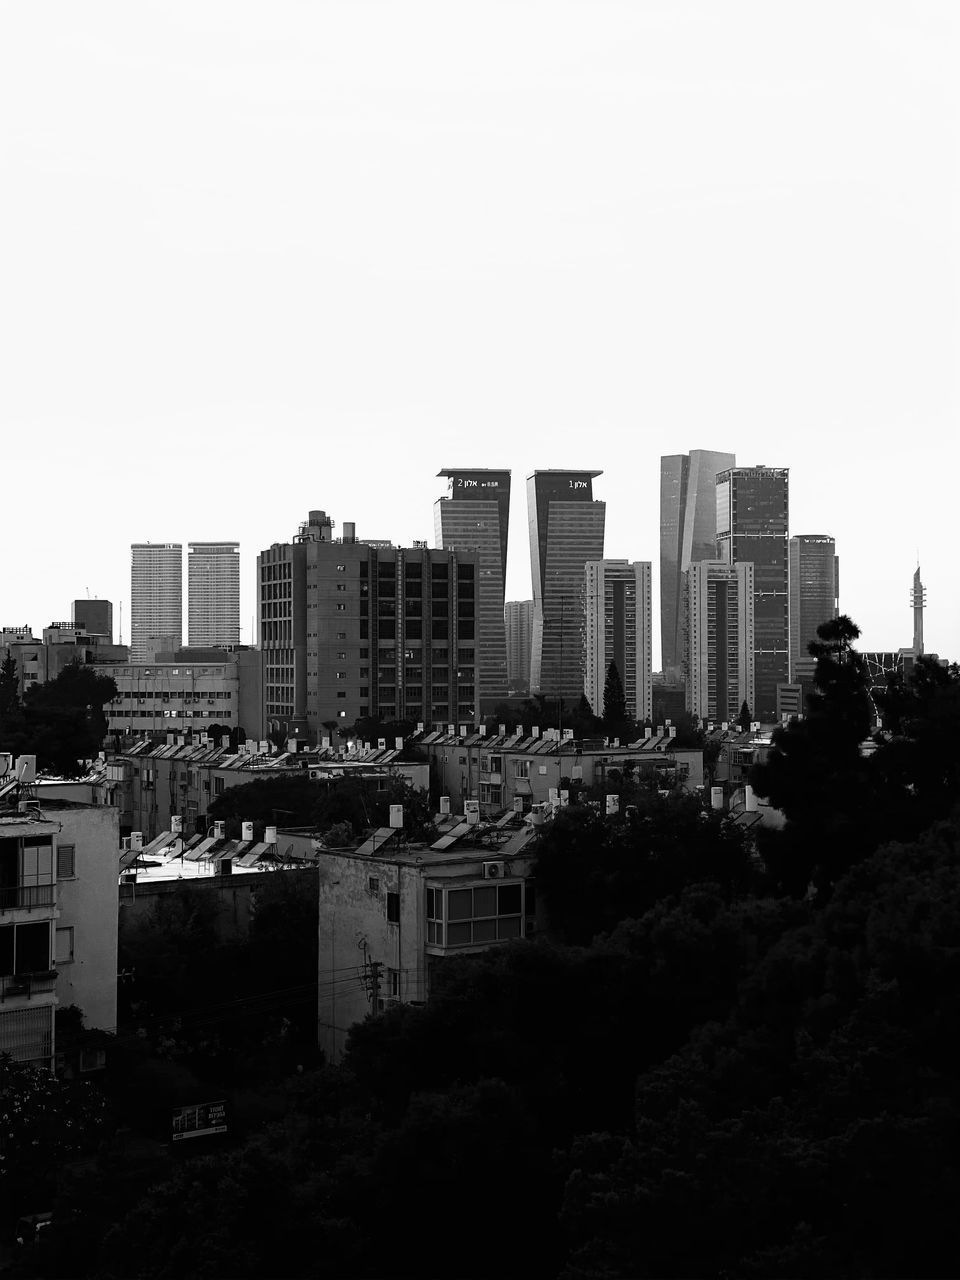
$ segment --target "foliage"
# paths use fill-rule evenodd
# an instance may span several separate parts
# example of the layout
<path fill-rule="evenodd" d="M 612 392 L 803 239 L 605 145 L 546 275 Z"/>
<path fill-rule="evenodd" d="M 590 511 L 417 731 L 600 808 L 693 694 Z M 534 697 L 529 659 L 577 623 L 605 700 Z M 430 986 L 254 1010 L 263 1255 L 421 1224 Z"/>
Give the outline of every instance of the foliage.
<path fill-rule="evenodd" d="M 783 933 L 744 977 L 730 1017 L 705 1024 L 680 1053 L 644 1074 L 638 1083 L 636 1138 L 596 1134 L 580 1139 L 571 1150 L 563 1219 L 573 1251 L 565 1276 L 745 1276 L 787 1275 L 892 1276 L 951 1274 L 960 1236 L 953 1204 L 960 1187 L 960 1166 L 954 1136 L 960 1127 L 960 1090 L 951 1043 L 960 1005 L 955 939 L 960 925 L 960 829 L 954 820 L 911 846 L 889 846 L 840 879 L 828 908 Z"/>
<path fill-rule="evenodd" d="M 607 670 L 603 695 L 603 727 L 605 735 L 611 740 L 618 739 L 622 742 L 632 741 L 636 738 L 637 728 L 636 722 L 629 719 L 627 715 L 626 699 L 620 674 L 615 662 L 611 661 Z"/>
<path fill-rule="evenodd" d="M 736 721 L 743 732 L 749 732 L 752 722 L 752 713 L 748 703 L 745 699 L 742 704 Z"/>
<path fill-rule="evenodd" d="M 5 749 L 17 754 L 36 754 L 38 769 L 69 777 L 80 776 L 85 770 L 85 761 L 97 757 L 107 732 L 107 718 L 103 712 L 104 705 L 116 696 L 117 690 L 114 680 L 76 661 L 65 667 L 54 680 L 32 686 L 27 692 L 21 705 L 13 696 L 8 659 L 4 665 L 0 687 L 0 737 Z"/>
<path fill-rule="evenodd" d="M 608 818 L 589 805 L 563 809 L 541 836 L 537 849 L 536 880 L 548 913 L 551 931 L 563 942 L 582 944 L 615 927 L 621 920 L 642 915 L 661 899 L 699 881 L 714 881 L 728 897 L 746 890 L 751 881 L 751 866 L 741 830 L 717 814 L 705 812 L 697 796 L 677 793 L 664 797 L 652 791 L 634 793 L 635 811 Z"/>
<path fill-rule="evenodd" d="M 103 1099 L 88 1082 L 59 1081 L 46 1070 L 16 1061 L 6 1054 L 0 1054 L 0 1189 L 18 1198 L 18 1212 L 35 1212 L 31 1202 L 52 1194 L 52 1178 L 62 1161 L 95 1147 L 103 1131 L 105 1112 Z"/>
<path fill-rule="evenodd" d="M 575 739 L 604 737 L 603 721 L 594 714 L 586 697 L 582 693 L 576 700 L 549 698 L 542 694 L 536 694 L 517 704 L 516 700 L 498 705 L 485 722 L 487 734 L 496 734 L 500 723 L 504 724 L 511 733 L 518 723 L 528 736 L 535 726 L 542 732 L 545 728 L 559 728 L 571 730 Z"/>
<path fill-rule="evenodd" d="M 817 660 L 814 691 L 808 698 L 805 717 L 775 731 L 769 759 L 752 770 L 750 781 L 757 793 L 783 812 L 787 820 L 783 831 L 763 834 L 762 853 L 778 884 L 786 892 L 804 894 L 811 880 L 823 903 L 839 877 L 889 839 L 913 839 L 934 821 L 947 815 L 960 787 L 960 670 L 921 660 L 908 683 L 897 682 L 880 699 L 889 720 L 891 732 L 870 742 L 873 710 L 864 661 L 852 645 L 859 631 L 847 617 L 841 617 L 817 628 L 821 642 L 809 645 Z"/>

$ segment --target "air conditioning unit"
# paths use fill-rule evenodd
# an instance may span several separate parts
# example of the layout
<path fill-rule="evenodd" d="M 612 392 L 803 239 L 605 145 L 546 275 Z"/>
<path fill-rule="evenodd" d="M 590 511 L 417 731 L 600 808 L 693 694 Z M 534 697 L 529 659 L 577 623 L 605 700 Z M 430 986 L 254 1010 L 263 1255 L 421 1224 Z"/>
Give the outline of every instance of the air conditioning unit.
<path fill-rule="evenodd" d="M 505 863 L 502 861 L 488 861 L 482 863 L 481 870 L 482 879 L 500 879 L 504 877 L 505 873 Z"/>

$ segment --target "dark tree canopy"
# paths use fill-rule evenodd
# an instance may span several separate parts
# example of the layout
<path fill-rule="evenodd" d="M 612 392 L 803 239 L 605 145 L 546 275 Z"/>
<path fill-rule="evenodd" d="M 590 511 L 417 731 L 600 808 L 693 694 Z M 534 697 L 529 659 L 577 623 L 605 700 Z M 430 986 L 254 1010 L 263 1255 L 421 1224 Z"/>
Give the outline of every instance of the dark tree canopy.
<path fill-rule="evenodd" d="M 116 696 L 117 688 L 113 680 L 78 662 L 66 666 L 55 679 L 30 687 L 21 704 L 13 696 L 14 691 L 8 659 L 0 673 L 0 743 L 15 754 L 36 754 L 38 769 L 72 777 L 84 773 L 84 761 L 95 758 L 103 746 L 108 723 L 102 707 Z"/>

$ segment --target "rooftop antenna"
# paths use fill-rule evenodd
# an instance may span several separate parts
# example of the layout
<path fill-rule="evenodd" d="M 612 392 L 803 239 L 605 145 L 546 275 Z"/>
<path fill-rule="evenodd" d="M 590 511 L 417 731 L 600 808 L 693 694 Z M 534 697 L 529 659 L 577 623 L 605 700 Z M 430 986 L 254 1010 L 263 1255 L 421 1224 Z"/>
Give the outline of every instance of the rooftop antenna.
<path fill-rule="evenodd" d="M 122 634 L 122 600 L 119 603 L 119 625 L 118 644 L 123 645 Z"/>

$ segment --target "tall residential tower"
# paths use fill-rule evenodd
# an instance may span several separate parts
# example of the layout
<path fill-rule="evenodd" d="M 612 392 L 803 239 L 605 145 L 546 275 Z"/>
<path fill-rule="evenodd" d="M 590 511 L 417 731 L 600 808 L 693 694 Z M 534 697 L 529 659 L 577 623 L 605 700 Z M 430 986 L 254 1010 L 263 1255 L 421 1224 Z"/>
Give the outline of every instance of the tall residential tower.
<path fill-rule="evenodd" d="M 132 544 L 131 551 L 131 625 L 130 658 L 133 663 L 155 662 L 156 652 L 178 649 L 182 643 L 182 544 Z"/>
<path fill-rule="evenodd" d="M 583 660 L 584 574 L 587 561 L 603 559 L 605 503 L 593 500 L 592 483 L 601 471 L 556 470 L 535 472 L 528 477 L 528 512 L 534 605 L 534 622 L 531 659 L 531 690 L 550 698 L 579 699 L 583 692 Z"/>
<path fill-rule="evenodd" d="M 510 690 L 529 691 L 532 637 L 533 629 L 533 600 L 507 601 L 504 607 L 504 618 L 506 634 L 508 683 Z"/>
<path fill-rule="evenodd" d="M 188 644 L 193 647 L 211 647 L 222 648 L 238 644 L 240 637 L 239 598 L 240 572 L 239 542 L 190 542 L 188 546 Z"/>
<path fill-rule="evenodd" d="M 686 614 L 686 707 L 697 717 L 721 723 L 735 720 L 744 702 L 753 710 L 755 703 L 754 567 L 751 563 L 728 564 L 721 561 L 697 561 L 687 571 L 684 591 Z"/>
<path fill-rule="evenodd" d="M 436 547 L 444 550 L 474 551 L 478 554 L 479 577 L 477 586 L 477 669 L 481 714 L 492 711 L 508 694 L 508 675 L 504 617 L 504 590 L 507 554 L 511 473 L 506 470 L 444 468 L 437 475 L 448 477 L 450 494 L 434 503 Z"/>
<path fill-rule="evenodd" d="M 606 677 L 610 663 L 615 662 L 623 685 L 627 714 L 630 719 L 649 721 L 652 715 L 652 660 L 651 563 L 608 560 L 586 562 L 585 569 L 585 649 L 584 692 L 596 716 L 602 715 Z"/>
<path fill-rule="evenodd" d="M 662 668 L 665 673 L 680 666 L 683 661 L 683 630 L 682 594 L 684 575 L 691 564 L 701 560 L 713 560 L 717 557 L 716 474 L 735 466 L 735 454 L 705 450 L 693 450 L 688 454 L 661 456 L 660 517 L 660 596 Z"/>

